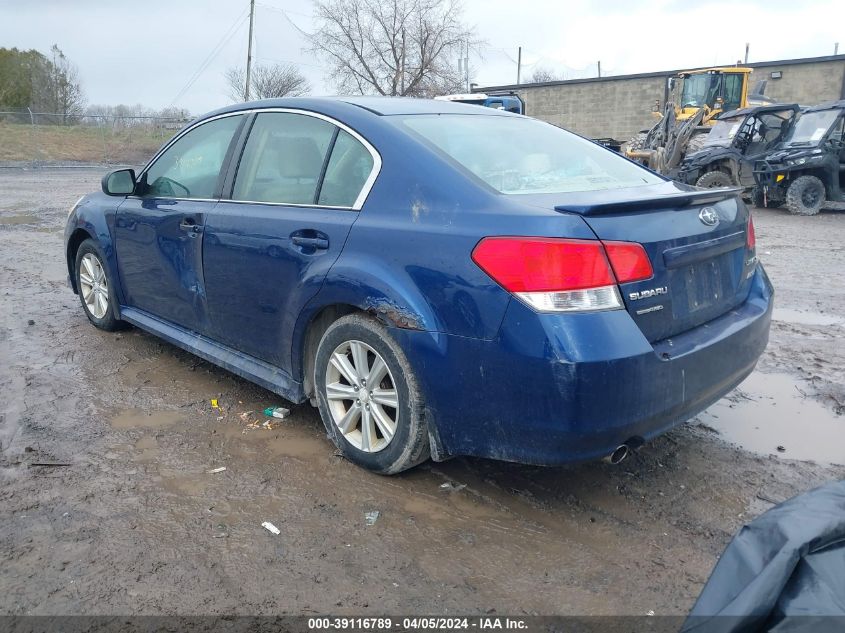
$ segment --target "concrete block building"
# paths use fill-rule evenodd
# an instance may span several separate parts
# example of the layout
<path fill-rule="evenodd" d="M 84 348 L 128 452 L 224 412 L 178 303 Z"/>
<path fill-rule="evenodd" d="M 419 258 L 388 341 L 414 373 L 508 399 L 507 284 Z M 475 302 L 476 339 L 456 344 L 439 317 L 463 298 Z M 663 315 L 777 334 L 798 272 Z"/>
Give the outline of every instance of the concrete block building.
<path fill-rule="evenodd" d="M 513 85 L 478 87 L 474 91 L 512 90 L 520 95 L 526 104 L 526 114 L 564 127 L 591 138 L 609 137 L 625 142 L 640 130 L 649 128 L 654 122 L 652 111 L 656 99 L 662 102 L 667 79 L 680 70 L 668 70 L 657 72 Z M 754 68 L 750 84 L 752 89 L 761 78 L 767 80 L 765 94 L 777 101 L 812 105 L 831 100 L 845 99 L 845 55 L 749 63 L 741 65 Z"/>

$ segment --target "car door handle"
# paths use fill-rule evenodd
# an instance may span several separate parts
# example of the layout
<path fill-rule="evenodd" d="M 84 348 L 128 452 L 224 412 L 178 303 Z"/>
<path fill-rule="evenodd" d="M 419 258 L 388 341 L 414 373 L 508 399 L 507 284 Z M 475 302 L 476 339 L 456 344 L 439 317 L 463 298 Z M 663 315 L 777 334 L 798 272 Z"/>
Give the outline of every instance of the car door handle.
<path fill-rule="evenodd" d="M 308 237 L 295 235 L 291 237 L 291 242 L 295 245 L 303 247 L 311 247 L 320 250 L 324 250 L 329 248 L 329 239 L 322 237 Z"/>
<path fill-rule="evenodd" d="M 179 226 L 180 230 L 189 232 L 195 234 L 202 233 L 203 229 L 201 225 L 197 224 L 196 221 L 190 218 L 186 218 L 181 222 Z"/>

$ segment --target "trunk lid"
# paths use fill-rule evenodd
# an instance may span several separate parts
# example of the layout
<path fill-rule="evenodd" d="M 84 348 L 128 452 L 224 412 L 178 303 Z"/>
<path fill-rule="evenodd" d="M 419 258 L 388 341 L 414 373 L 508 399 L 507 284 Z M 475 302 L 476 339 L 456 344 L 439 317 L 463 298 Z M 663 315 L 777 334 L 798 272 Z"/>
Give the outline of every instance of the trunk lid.
<path fill-rule="evenodd" d="M 750 285 L 750 273 L 757 262 L 753 252 L 747 249 L 748 211 L 735 190 L 698 190 L 670 183 L 646 187 L 584 194 L 557 196 L 555 208 L 558 212 L 580 214 L 599 239 L 641 243 L 648 255 L 655 273 L 651 279 L 619 285 L 626 308 L 649 341 L 655 342 L 699 326 L 735 308 L 746 299 Z"/>

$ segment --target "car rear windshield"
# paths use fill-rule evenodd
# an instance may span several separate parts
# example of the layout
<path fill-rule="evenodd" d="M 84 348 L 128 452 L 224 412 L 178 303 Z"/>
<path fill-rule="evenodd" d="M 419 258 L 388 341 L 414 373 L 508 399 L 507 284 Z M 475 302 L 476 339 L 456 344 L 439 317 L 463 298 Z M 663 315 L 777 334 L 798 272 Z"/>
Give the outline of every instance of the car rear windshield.
<path fill-rule="evenodd" d="M 611 151 L 555 126 L 526 117 L 449 114 L 439 115 L 417 115 L 401 117 L 401 124 L 461 165 L 490 186 L 503 194 L 528 194 L 594 191 L 641 186 L 663 182 L 661 178 Z"/>

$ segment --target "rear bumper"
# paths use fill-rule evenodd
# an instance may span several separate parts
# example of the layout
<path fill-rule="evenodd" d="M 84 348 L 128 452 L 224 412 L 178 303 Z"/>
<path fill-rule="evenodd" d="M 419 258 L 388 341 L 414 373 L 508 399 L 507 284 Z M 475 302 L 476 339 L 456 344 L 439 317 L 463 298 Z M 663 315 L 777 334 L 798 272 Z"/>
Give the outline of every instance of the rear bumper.
<path fill-rule="evenodd" d="M 392 332 L 409 357 L 423 388 L 430 420 L 436 427 L 441 451 L 448 455 L 471 455 L 525 463 L 553 465 L 602 457 L 632 438 L 647 440 L 698 414 L 740 383 L 754 368 L 767 343 L 774 293 L 762 267 L 757 267 L 747 301 L 734 310 L 688 332 L 653 345 L 647 341 L 625 310 L 568 315 L 537 314 L 515 300 L 509 305 L 497 339 L 490 341 L 397 329 Z"/>

